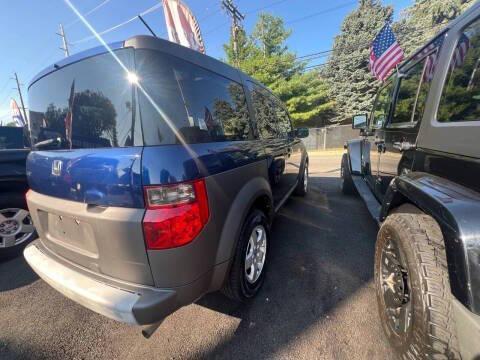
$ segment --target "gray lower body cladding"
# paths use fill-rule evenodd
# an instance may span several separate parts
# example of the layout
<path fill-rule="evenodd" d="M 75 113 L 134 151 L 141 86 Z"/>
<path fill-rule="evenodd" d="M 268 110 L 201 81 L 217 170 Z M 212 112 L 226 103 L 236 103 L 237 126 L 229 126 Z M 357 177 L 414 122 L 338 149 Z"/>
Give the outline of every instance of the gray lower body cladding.
<path fill-rule="evenodd" d="M 136 325 L 146 325 L 155 323 L 160 321 L 181 307 L 190 304 L 208 289 L 212 273 L 216 270 L 224 272 L 229 263 L 221 264 L 209 273 L 188 285 L 175 288 L 163 289 L 121 281 L 94 273 L 57 256 L 45 247 L 40 241 L 36 240 L 25 249 L 24 254 L 27 261 L 37 274 L 50 285 L 65 296 L 91 310 L 115 320 Z"/>
<path fill-rule="evenodd" d="M 86 204 L 55 198 L 32 192 L 28 194 L 27 201 L 40 237 L 25 250 L 25 257 L 34 270 L 50 285 L 66 296 L 92 310 L 119 321 L 143 325 L 158 322 L 182 306 L 192 303 L 207 292 L 216 291 L 222 287 L 229 270 L 230 263 L 243 222 L 255 200 L 260 196 L 272 199 L 268 178 L 266 161 L 260 161 L 245 166 L 206 178 L 206 182 L 210 213 L 209 221 L 198 236 L 189 245 L 165 250 L 146 250 L 143 234 L 142 223 L 145 209 L 102 207 L 92 207 Z"/>

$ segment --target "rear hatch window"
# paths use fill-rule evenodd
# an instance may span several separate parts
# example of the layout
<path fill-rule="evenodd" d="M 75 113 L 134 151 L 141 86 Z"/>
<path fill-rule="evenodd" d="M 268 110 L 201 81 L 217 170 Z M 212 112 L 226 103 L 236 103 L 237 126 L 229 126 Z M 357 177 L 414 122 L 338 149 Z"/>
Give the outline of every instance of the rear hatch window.
<path fill-rule="evenodd" d="M 143 199 L 140 173 L 141 147 L 135 145 L 142 145 L 141 126 L 138 118 L 135 97 L 135 89 L 124 67 L 134 72 L 134 50 L 127 48 L 116 51 L 116 58 L 108 53 L 87 58 L 59 69 L 41 78 L 29 87 L 29 99 L 32 145 L 35 151 L 30 154 L 27 164 L 28 183 L 33 190 L 43 194 L 93 205 L 131 207 L 143 208 Z"/>
<path fill-rule="evenodd" d="M 140 124 L 136 117 L 135 100 L 132 84 L 128 80 L 125 71 L 111 54 L 107 53 L 86 59 L 67 66 L 48 75 L 33 84 L 29 90 L 29 98 L 32 144 L 37 150 L 118 147 L 142 145 Z M 132 49 L 123 49 L 115 52 L 118 59 L 129 69 L 134 69 Z"/>

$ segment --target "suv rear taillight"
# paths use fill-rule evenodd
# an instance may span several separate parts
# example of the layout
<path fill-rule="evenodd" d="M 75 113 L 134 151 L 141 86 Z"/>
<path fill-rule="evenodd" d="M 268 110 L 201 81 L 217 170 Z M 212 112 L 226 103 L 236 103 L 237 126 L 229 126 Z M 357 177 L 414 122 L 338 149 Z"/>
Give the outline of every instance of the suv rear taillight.
<path fill-rule="evenodd" d="M 154 186 L 148 186 L 144 187 L 145 199 L 147 210 L 144 217 L 143 224 L 144 233 L 147 249 L 153 250 L 173 248 L 185 245 L 193 241 L 203 228 L 207 222 L 209 217 L 209 211 L 207 193 L 204 179 L 195 181 L 170 185 Z"/>

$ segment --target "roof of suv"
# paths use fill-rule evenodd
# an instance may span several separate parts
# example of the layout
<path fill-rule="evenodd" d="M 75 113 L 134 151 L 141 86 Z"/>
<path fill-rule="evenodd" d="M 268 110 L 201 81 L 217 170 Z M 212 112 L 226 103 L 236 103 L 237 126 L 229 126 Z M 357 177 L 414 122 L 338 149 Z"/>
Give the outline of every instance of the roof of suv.
<path fill-rule="evenodd" d="M 29 87 L 41 78 L 51 73 L 64 67 L 87 58 L 105 53 L 110 50 L 117 50 L 123 48 L 128 48 L 157 50 L 184 59 L 197 65 L 235 80 L 240 81 L 240 74 L 257 84 L 262 84 L 235 68 L 223 62 L 212 57 L 164 39 L 154 37 L 145 35 L 137 35 L 126 40 L 112 43 L 105 46 L 101 45 L 78 53 L 61 60 L 47 67 L 38 73 L 30 82 Z"/>

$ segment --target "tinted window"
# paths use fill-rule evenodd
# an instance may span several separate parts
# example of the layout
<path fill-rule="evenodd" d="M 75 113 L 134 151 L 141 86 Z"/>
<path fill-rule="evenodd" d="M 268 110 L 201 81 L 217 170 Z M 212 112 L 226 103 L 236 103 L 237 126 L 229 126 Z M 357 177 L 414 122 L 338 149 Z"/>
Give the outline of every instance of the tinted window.
<path fill-rule="evenodd" d="M 392 94 L 394 81 L 390 79 L 390 82 L 386 84 L 383 88 L 381 88 L 377 95 L 374 105 L 372 114 L 372 118 L 371 127 L 374 128 L 381 128 L 387 119 L 389 112 L 391 104 Z"/>
<path fill-rule="evenodd" d="M 138 91 L 142 122 L 144 130 L 144 140 L 146 145 L 172 144 L 181 142 L 192 143 L 219 141 L 245 140 L 250 138 L 251 131 L 245 94 L 242 85 L 234 81 L 178 58 L 158 52 L 149 50 L 136 50 L 136 57 L 137 70 L 141 83 L 147 94 L 151 97 L 154 105 L 142 91 Z"/>
<path fill-rule="evenodd" d="M 480 36 L 480 21 L 476 21 L 465 29 L 462 33 L 454 50 L 450 63 L 449 70 L 440 104 L 438 115 L 438 121 L 443 122 L 472 121 L 476 121 L 480 120 Z"/>
<path fill-rule="evenodd" d="M 406 123 L 420 120 L 423 113 L 425 103 L 429 88 L 429 82 L 424 80 L 426 75 L 425 74 L 426 69 L 425 64 L 428 58 L 424 58 L 415 64 L 403 74 L 399 82 L 400 82 L 394 111 L 391 123 Z"/>
<path fill-rule="evenodd" d="M 0 126 L 0 150 L 9 149 L 23 149 L 29 147 L 28 140 L 27 129 L 23 127 Z"/>
<path fill-rule="evenodd" d="M 291 123 L 290 120 L 288 113 L 279 100 L 277 101 L 276 114 L 278 122 L 278 129 L 281 135 L 285 136 L 291 133 L 292 129 Z"/>
<path fill-rule="evenodd" d="M 252 83 L 250 83 L 250 88 L 257 126 L 260 135 L 262 139 L 271 138 L 276 138 L 281 135 L 277 126 L 277 109 L 278 111 L 277 100 L 268 91 L 263 88 Z"/>
<path fill-rule="evenodd" d="M 132 88 L 125 71 L 110 54 L 103 54 L 69 65 L 46 76 L 32 85 L 29 90 L 29 100 L 32 141 L 39 148 L 85 148 L 108 147 L 123 147 L 141 144 L 141 130 L 138 122 L 134 121 L 136 111 Z M 133 69 L 133 49 L 123 49 L 116 52 L 118 57 L 129 69 Z"/>

